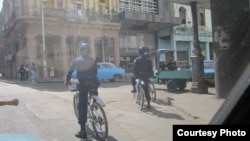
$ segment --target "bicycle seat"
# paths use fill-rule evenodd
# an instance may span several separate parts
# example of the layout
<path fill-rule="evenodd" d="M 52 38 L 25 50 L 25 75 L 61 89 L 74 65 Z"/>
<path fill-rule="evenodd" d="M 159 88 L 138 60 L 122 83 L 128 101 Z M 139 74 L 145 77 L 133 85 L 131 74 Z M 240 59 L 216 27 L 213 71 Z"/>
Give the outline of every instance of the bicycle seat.
<path fill-rule="evenodd" d="M 145 84 L 143 80 L 140 79 L 136 79 L 136 83 L 141 83 L 139 84 L 144 85 Z"/>
<path fill-rule="evenodd" d="M 72 85 L 78 84 L 79 83 L 78 79 L 71 79 L 70 82 Z"/>

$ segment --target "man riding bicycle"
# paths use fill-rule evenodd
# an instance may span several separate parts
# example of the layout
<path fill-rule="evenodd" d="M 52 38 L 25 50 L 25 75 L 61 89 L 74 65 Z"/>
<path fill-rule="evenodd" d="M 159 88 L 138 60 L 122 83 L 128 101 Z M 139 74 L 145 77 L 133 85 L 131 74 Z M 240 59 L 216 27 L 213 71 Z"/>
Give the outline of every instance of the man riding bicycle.
<path fill-rule="evenodd" d="M 153 69 L 152 62 L 145 54 L 146 49 L 145 48 L 144 46 L 140 46 L 138 49 L 139 57 L 138 57 L 134 60 L 133 73 L 132 79 L 131 79 L 133 87 L 135 86 L 135 80 L 138 78 L 144 81 L 145 85 L 142 86 L 145 93 L 145 94 L 147 101 L 147 108 L 150 108 L 150 96 L 149 91 L 148 80 L 152 75 Z"/>
<path fill-rule="evenodd" d="M 78 79 L 79 83 L 78 85 L 77 83 L 77 88 L 79 91 L 79 102 L 78 109 L 79 117 L 78 122 L 80 126 L 81 127 L 79 132 L 75 134 L 76 137 L 81 138 L 87 138 L 85 126 L 85 124 L 87 120 L 87 108 L 88 94 L 90 90 L 96 90 L 96 94 L 98 94 L 97 90 L 99 86 L 99 81 L 97 77 L 97 62 L 89 56 L 89 55 L 91 51 L 90 46 L 86 43 L 84 43 L 79 46 L 80 56 L 74 59 L 71 63 L 71 65 L 67 74 L 66 81 L 64 82 L 66 85 L 70 83 L 71 76 L 73 71 L 76 70 L 76 78 Z"/>
<path fill-rule="evenodd" d="M 132 88 L 134 88 L 130 91 L 133 93 L 137 92 L 136 91 L 136 87 L 135 89 L 136 83 L 136 79 L 134 74 L 132 74 L 131 80 Z M 149 49 L 147 48 L 145 48 L 145 51 L 144 56 L 148 58 L 149 58 L 150 54 L 149 56 Z M 135 61 L 135 60 L 139 58 L 140 57 L 142 57 L 140 56 L 136 58 L 135 57 L 134 63 Z"/>

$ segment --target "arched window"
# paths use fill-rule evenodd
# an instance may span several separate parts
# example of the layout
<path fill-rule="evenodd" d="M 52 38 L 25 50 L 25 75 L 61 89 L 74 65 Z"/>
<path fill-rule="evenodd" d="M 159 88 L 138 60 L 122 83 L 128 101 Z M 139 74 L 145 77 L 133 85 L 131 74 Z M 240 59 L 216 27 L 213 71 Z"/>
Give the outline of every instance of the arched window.
<path fill-rule="evenodd" d="M 181 18 L 181 22 L 182 24 L 186 24 L 186 8 L 182 7 L 180 7 L 179 10 L 179 17 Z"/>

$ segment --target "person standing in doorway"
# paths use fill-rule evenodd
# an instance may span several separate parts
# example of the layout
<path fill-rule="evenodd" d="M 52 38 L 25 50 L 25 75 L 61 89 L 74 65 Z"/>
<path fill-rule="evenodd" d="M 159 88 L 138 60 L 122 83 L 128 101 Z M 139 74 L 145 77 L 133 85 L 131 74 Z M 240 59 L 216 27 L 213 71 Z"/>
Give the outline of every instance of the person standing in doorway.
<path fill-rule="evenodd" d="M 51 66 L 50 73 L 50 78 L 53 80 L 55 76 L 54 68 L 52 67 Z"/>
<path fill-rule="evenodd" d="M 35 63 L 32 63 L 31 69 L 32 81 L 33 82 L 35 82 L 36 78 L 36 68 Z"/>
<path fill-rule="evenodd" d="M 28 82 L 29 78 L 29 66 L 30 65 L 26 64 L 25 69 L 25 80 L 27 80 Z"/>
<path fill-rule="evenodd" d="M 20 81 L 25 81 L 25 71 L 26 71 L 23 64 L 22 64 L 19 70 L 20 76 Z"/>

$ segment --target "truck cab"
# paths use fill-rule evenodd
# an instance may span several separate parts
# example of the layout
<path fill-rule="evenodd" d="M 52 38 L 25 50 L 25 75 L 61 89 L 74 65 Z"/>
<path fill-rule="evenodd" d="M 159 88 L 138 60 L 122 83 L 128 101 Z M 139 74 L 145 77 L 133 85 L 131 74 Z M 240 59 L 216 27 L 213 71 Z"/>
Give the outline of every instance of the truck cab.
<path fill-rule="evenodd" d="M 174 91 L 179 90 L 181 91 L 185 89 L 187 81 L 191 80 L 192 78 L 192 73 L 190 69 L 186 68 L 182 68 L 178 67 L 178 61 L 177 64 L 177 68 L 175 69 L 171 69 L 167 68 L 167 64 L 169 63 L 171 56 L 175 55 L 174 54 L 174 51 L 169 50 L 165 49 L 159 49 L 149 55 L 156 61 L 154 61 L 155 69 L 155 74 L 153 78 L 153 83 L 156 84 L 166 84 L 166 89 L 170 91 Z"/>

